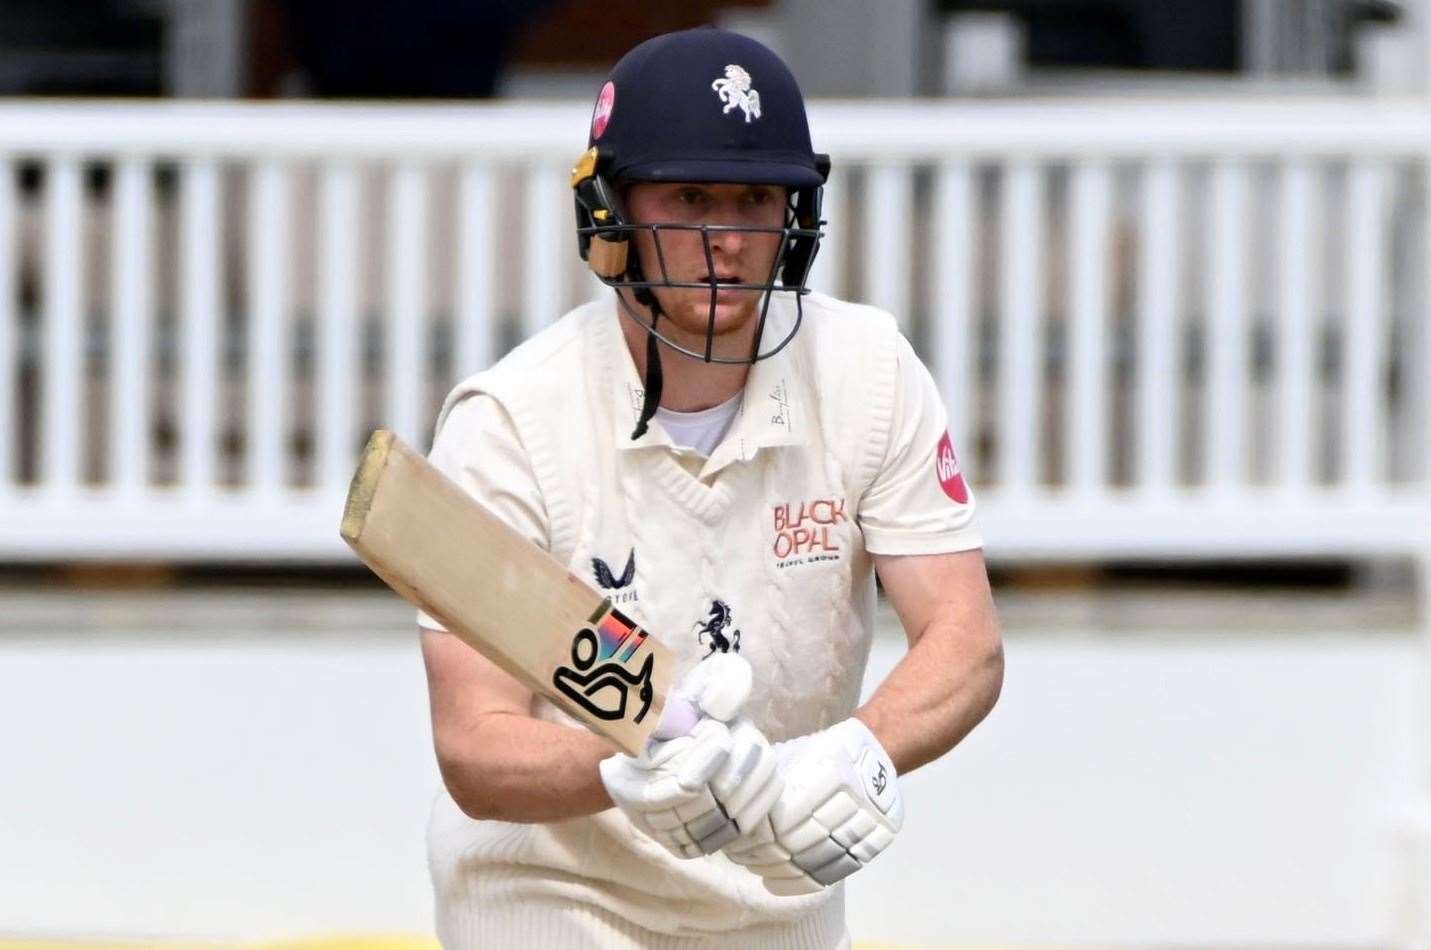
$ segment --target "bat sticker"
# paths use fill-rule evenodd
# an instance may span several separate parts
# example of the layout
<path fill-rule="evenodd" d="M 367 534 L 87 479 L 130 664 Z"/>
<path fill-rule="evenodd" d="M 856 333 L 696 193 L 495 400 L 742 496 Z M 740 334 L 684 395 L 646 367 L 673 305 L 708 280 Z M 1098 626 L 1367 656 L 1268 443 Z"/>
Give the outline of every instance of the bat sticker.
<path fill-rule="evenodd" d="M 553 684 L 562 694 L 592 715 L 607 722 L 626 719 L 627 702 L 632 688 L 636 688 L 640 706 L 633 718 L 634 723 L 641 723 L 650 708 L 654 693 L 651 681 L 655 657 L 648 652 L 639 670 L 632 671 L 627 665 L 645 642 L 647 633 L 618 611 L 611 608 L 609 600 L 603 602 L 591 621 L 592 626 L 582 628 L 574 635 L 571 647 L 571 666 L 558 666 L 553 673 Z"/>

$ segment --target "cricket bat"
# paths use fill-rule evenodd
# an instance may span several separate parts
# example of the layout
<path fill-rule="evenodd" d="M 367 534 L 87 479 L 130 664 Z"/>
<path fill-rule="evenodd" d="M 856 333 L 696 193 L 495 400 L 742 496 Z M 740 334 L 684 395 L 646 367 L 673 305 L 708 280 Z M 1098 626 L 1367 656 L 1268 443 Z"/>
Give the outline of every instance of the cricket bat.
<path fill-rule="evenodd" d="M 674 664 L 669 650 L 614 607 L 611 602 L 489 511 L 390 431 L 378 429 L 370 437 L 350 487 L 340 529 L 341 536 L 384 582 L 410 603 L 429 613 L 475 650 L 628 754 L 639 755 L 661 720 Z"/>

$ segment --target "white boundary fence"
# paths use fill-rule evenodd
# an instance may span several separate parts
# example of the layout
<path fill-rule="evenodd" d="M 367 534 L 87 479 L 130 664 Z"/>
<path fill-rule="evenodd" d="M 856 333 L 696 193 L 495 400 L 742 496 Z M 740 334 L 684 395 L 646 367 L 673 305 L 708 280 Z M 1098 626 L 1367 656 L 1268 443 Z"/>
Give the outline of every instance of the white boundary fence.
<path fill-rule="evenodd" d="M 979 489 L 995 558 L 1418 555 L 1431 551 L 1426 235 L 1431 114 L 1418 102 L 1142 102 L 1063 104 L 819 104 L 814 112 L 815 139 L 837 162 L 827 198 L 830 229 L 814 284 L 892 308 L 932 365 L 949 404 L 964 465 Z M 228 104 L 52 103 L 0 105 L 0 559 L 90 558 L 327 561 L 343 558 L 335 517 L 364 432 L 378 423 L 425 443 L 434 407 L 447 387 L 595 290 L 575 257 L 566 175 L 587 124 L 585 104 L 429 108 Z"/>

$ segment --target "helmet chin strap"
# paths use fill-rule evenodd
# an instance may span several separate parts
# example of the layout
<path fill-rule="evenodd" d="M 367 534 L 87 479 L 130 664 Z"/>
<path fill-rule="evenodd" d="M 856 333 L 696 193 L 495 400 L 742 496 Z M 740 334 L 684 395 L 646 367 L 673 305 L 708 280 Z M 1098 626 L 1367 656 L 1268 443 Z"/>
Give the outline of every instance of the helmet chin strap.
<path fill-rule="evenodd" d="M 662 312 L 659 303 L 648 289 L 642 288 L 635 291 L 636 300 L 647 307 L 652 315 L 647 335 L 646 363 L 643 400 L 637 423 L 631 437 L 633 441 L 642 437 L 648 431 L 648 423 L 654 416 L 659 406 L 663 387 L 663 375 L 658 338 L 653 331 Z M 623 306 L 627 306 L 619 291 L 618 296 Z"/>

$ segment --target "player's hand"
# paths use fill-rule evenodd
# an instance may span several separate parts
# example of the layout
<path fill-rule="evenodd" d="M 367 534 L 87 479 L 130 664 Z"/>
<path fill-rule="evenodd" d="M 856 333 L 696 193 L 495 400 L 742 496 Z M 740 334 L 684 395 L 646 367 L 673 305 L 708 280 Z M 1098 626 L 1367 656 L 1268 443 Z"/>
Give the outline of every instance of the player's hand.
<path fill-rule="evenodd" d="M 767 809 L 774 796 L 756 794 L 775 774 L 773 754 L 756 727 L 736 717 L 752 686 L 750 665 L 736 654 L 725 653 L 703 660 L 672 690 L 653 740 L 642 757 L 614 756 L 601 762 L 601 778 L 616 805 L 640 828 L 676 856 L 686 858 L 713 853 L 736 838 L 741 828 L 720 800 L 731 802 L 753 820 L 757 810 Z M 724 720 L 736 719 L 728 729 Z"/>
<path fill-rule="evenodd" d="M 748 697 L 753 685 L 753 671 L 748 662 L 738 654 L 726 652 L 713 655 L 696 664 L 669 693 L 661 720 L 652 734 L 653 742 L 675 738 L 687 734 L 702 716 L 725 722 L 735 719 Z"/>
<path fill-rule="evenodd" d="M 671 693 L 674 698 L 655 734 L 661 737 L 679 728 L 681 723 L 705 716 L 726 722 L 731 736 L 731 751 L 726 763 L 710 780 L 710 790 L 731 827 L 707 840 L 723 841 L 755 826 L 767 817 L 783 787 L 773 748 L 758 727 L 740 711 L 749 695 L 753 681 L 753 672 L 748 662 L 737 654 L 728 652 L 714 655 L 698 664 Z"/>
<path fill-rule="evenodd" d="M 866 865 L 889 845 L 903 824 L 903 807 L 893 764 L 876 738 L 862 722 L 851 717 L 828 729 L 775 746 L 785 786 L 768 815 L 724 849 L 729 858 L 760 876 L 769 892 L 785 896 L 813 893 L 844 878 Z"/>
<path fill-rule="evenodd" d="M 700 719 L 688 734 L 652 744 L 640 758 L 617 754 L 602 761 L 599 767 L 603 784 L 614 802 L 636 826 L 679 858 L 691 858 L 714 852 L 737 837 L 734 829 L 712 794 L 709 783 L 730 759 L 731 735 L 725 724 L 709 717 Z"/>

